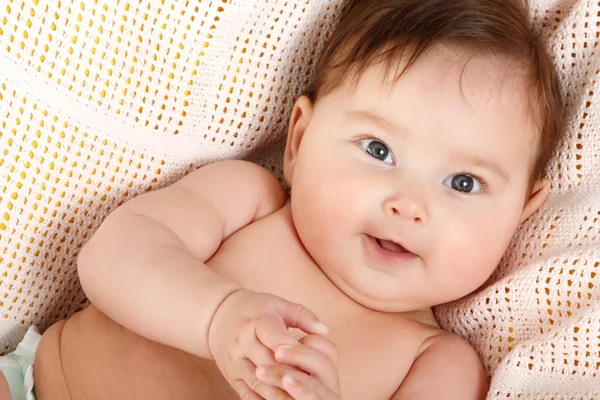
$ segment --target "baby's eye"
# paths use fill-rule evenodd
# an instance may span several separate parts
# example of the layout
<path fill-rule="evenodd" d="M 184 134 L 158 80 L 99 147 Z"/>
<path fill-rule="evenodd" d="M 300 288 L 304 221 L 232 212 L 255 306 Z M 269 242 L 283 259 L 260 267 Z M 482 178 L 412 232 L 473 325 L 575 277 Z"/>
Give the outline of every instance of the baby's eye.
<path fill-rule="evenodd" d="M 367 139 L 359 141 L 361 146 L 370 156 L 376 159 L 389 164 L 393 164 L 394 162 L 393 155 L 389 149 L 386 144 L 378 140 L 372 139 Z"/>
<path fill-rule="evenodd" d="M 482 191 L 483 183 L 476 178 L 470 175 L 466 174 L 458 174 L 448 178 L 443 184 L 459 192 L 467 194 L 478 193 Z"/>

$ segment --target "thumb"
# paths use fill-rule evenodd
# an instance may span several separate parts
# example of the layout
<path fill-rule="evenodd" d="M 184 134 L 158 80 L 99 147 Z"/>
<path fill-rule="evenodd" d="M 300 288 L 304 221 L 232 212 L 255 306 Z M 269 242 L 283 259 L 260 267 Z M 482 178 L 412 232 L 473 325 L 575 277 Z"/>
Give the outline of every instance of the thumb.
<path fill-rule="evenodd" d="M 286 300 L 281 299 L 275 303 L 275 307 L 276 311 L 281 317 L 288 328 L 297 328 L 309 334 L 314 334 L 325 335 L 328 333 L 328 329 L 312 311 L 301 305 L 286 301 Z"/>
<path fill-rule="evenodd" d="M 299 343 L 289 331 L 288 328 L 295 328 L 300 329 L 310 334 L 326 334 L 328 330 L 324 324 L 320 322 L 316 315 L 304 307 L 287 301 L 282 299 L 277 299 L 274 305 L 277 316 L 262 317 L 255 327 L 255 334 L 259 341 L 265 346 L 274 352 L 280 345 L 289 344 L 297 344 Z"/>

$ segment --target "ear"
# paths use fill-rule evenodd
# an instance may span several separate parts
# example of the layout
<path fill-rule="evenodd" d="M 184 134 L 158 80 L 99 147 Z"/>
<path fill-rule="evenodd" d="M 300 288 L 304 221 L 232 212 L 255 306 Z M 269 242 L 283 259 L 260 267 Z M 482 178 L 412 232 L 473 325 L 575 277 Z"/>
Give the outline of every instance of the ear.
<path fill-rule="evenodd" d="M 520 223 L 524 222 L 529 218 L 544 204 L 550 192 L 550 184 L 548 180 L 540 179 L 534 184 L 530 195 L 527 201 L 523 210 Z"/>
<path fill-rule="evenodd" d="M 300 146 L 301 141 L 310 121 L 312 115 L 313 107 L 312 101 L 307 96 L 301 96 L 295 103 L 290 119 L 286 146 L 284 156 L 284 176 L 288 184 L 291 186 L 296 159 Z"/>

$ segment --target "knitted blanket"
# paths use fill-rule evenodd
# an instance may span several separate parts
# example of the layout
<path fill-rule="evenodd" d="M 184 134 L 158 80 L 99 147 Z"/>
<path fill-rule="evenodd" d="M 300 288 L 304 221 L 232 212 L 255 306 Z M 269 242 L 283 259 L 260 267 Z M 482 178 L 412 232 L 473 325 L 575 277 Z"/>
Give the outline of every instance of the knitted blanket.
<path fill-rule="evenodd" d="M 258 162 L 280 176 L 281 158 L 288 116 L 294 101 L 310 81 L 319 52 L 338 19 L 346 0 L 208 0 L 186 1 L 160 0 L 0 0 L 0 354 L 12 350 L 32 323 L 43 329 L 87 305 L 78 282 L 75 263 L 78 251 L 112 210 L 131 197 L 169 184 L 196 167 L 225 158 L 243 158 Z M 441 325 L 467 338 L 479 352 L 492 379 L 490 398 L 556 399 L 599 397 L 600 339 L 600 120 L 600 3 L 596 0 L 534 0 L 532 13 L 536 26 L 545 37 L 558 64 L 569 115 L 568 137 L 553 161 L 549 175 L 554 185 L 548 204 L 519 231 L 499 269 L 475 295 L 435 309 Z"/>

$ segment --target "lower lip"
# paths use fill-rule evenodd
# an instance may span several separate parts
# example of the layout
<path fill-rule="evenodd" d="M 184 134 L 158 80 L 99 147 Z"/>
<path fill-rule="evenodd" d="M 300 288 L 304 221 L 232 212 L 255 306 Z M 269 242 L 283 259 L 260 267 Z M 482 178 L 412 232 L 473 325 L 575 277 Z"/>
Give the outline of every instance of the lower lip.
<path fill-rule="evenodd" d="M 369 235 L 365 235 L 366 246 L 369 253 L 372 257 L 381 262 L 388 263 L 392 263 L 396 264 L 400 262 L 404 262 L 409 261 L 417 257 L 416 255 L 408 251 L 404 252 L 397 252 L 384 249 L 380 246 L 375 238 Z"/>

